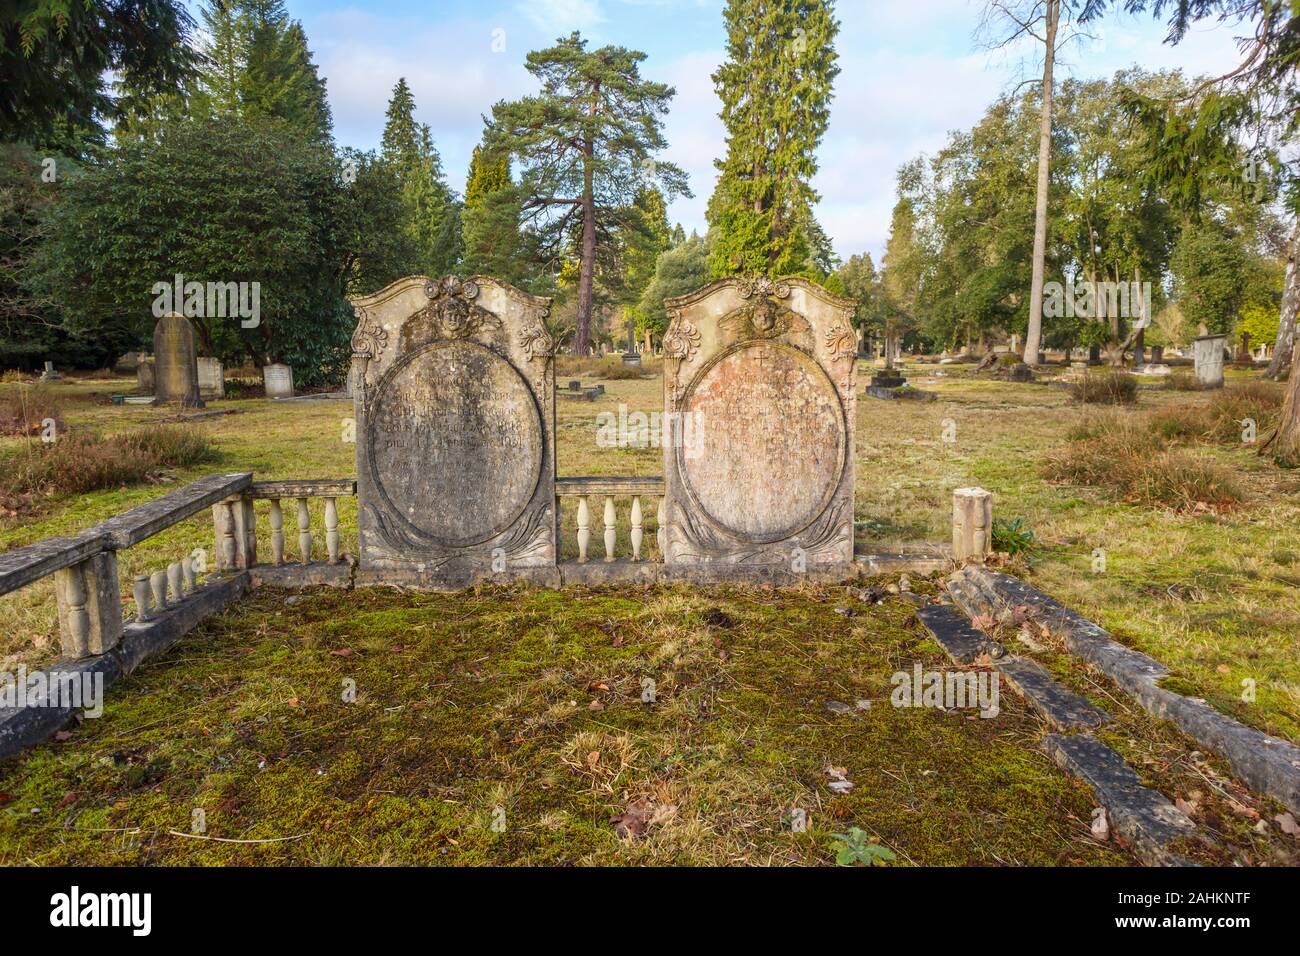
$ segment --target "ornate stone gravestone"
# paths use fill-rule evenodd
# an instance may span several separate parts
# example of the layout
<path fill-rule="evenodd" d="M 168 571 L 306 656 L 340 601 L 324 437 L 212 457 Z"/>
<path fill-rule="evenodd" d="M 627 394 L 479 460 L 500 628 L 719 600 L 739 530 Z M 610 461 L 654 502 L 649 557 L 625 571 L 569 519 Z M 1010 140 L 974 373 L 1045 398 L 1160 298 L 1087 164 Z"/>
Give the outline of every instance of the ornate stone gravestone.
<path fill-rule="evenodd" d="M 154 368 L 154 404 L 159 405 L 177 402 L 186 407 L 202 407 L 204 403 L 199 392 L 197 362 L 193 328 L 188 318 L 176 313 L 169 313 L 158 320 L 153 336 Z"/>
<path fill-rule="evenodd" d="M 804 279 L 729 278 L 665 302 L 671 321 L 665 340 L 665 405 L 672 434 L 665 448 L 666 565 L 673 566 L 713 564 L 721 577 L 741 566 L 770 572 L 843 571 L 852 566 L 856 339 L 849 322 L 856 304 Z"/>
<path fill-rule="evenodd" d="M 264 393 L 267 398 L 286 398 L 293 397 L 294 391 L 292 370 L 290 366 L 279 363 L 274 363 L 263 367 Z"/>
<path fill-rule="evenodd" d="M 1223 384 L 1224 348 L 1227 336 L 1219 334 L 1195 337 L 1193 344 L 1194 374 L 1200 385 L 1206 388 L 1220 388 Z"/>
<path fill-rule="evenodd" d="M 356 424 L 360 561 L 358 579 L 396 580 L 427 587 L 459 587 L 477 579 L 525 578 L 556 586 L 555 437 L 553 343 L 543 324 L 551 303 L 484 276 L 472 279 L 408 277 L 370 296 L 352 300 L 359 320 L 353 339 L 353 393 Z"/>
<path fill-rule="evenodd" d="M 197 360 L 198 385 L 200 396 L 204 399 L 224 399 L 224 369 L 220 360 L 212 357 L 200 356 Z"/>

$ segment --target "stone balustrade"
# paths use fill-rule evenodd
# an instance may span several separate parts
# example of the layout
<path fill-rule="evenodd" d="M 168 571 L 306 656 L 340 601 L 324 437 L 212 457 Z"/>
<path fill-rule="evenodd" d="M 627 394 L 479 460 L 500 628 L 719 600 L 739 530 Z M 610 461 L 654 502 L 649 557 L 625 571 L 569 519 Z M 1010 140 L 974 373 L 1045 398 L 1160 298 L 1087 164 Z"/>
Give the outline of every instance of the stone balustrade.
<path fill-rule="evenodd" d="M 578 563 L 585 564 L 592 560 L 591 547 L 593 505 L 600 528 L 598 539 L 603 545 L 602 561 L 612 563 L 618 559 L 617 548 L 620 513 L 625 514 L 629 528 L 630 553 L 624 555 L 635 563 L 644 560 L 645 519 L 650 507 L 643 499 L 655 500 L 656 561 L 661 561 L 664 547 L 664 480 L 656 477 L 572 477 L 556 479 L 557 506 L 563 515 L 565 499 L 572 500 L 576 512 Z M 628 503 L 620 506 L 615 501 L 628 499 Z"/>
<path fill-rule="evenodd" d="M 238 501 L 227 502 L 233 515 L 231 519 L 219 519 L 222 528 L 231 528 L 231 537 L 237 540 L 240 527 L 239 510 L 244 509 L 245 538 L 251 542 L 242 555 L 237 553 L 236 562 L 242 559 L 246 568 L 256 564 L 255 514 L 252 502 L 264 500 L 268 503 L 268 514 L 271 533 L 270 565 L 279 569 L 289 564 L 312 565 L 317 541 L 312 532 L 312 499 L 322 499 L 324 556 L 326 565 L 339 566 L 342 561 L 338 503 L 339 497 L 353 497 L 356 493 L 356 482 L 350 478 L 317 480 L 254 482 L 248 494 Z M 286 511 L 290 524 L 290 535 L 296 529 L 297 560 L 293 560 L 286 552 Z"/>

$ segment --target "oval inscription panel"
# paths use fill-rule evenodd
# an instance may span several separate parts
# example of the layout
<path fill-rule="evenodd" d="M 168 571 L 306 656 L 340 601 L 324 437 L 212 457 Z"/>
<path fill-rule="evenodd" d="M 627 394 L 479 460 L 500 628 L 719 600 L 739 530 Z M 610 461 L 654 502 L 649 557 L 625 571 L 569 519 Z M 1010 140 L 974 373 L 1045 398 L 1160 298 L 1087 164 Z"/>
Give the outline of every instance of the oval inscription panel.
<path fill-rule="evenodd" d="M 454 342 L 431 345 L 395 365 L 380 383 L 370 405 L 368 451 L 371 475 L 388 510 L 415 532 L 447 547 L 463 547 L 481 543 L 507 530 L 527 507 L 540 480 L 544 438 L 540 413 L 526 381 L 512 365 L 488 349 L 474 343 Z"/>
<path fill-rule="evenodd" d="M 683 435 L 695 437 L 675 449 L 689 497 L 717 525 L 740 539 L 759 544 L 782 540 L 803 530 L 826 508 L 838 486 L 845 462 L 845 426 L 841 403 L 833 383 L 815 361 L 798 350 L 773 342 L 750 342 L 725 354 L 702 372 L 684 397 L 683 410 L 689 416 Z"/>

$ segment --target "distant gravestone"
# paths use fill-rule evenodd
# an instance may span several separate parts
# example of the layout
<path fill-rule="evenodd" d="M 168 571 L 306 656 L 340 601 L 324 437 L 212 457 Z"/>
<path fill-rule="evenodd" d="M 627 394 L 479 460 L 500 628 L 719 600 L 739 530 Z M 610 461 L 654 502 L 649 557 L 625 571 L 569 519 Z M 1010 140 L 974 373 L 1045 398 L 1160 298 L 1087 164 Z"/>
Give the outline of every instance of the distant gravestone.
<path fill-rule="evenodd" d="M 158 320 L 153 336 L 154 366 L 154 405 L 179 403 L 184 407 L 202 407 L 204 403 L 199 395 L 197 363 L 193 328 L 188 318 L 176 313 L 169 313 Z"/>
<path fill-rule="evenodd" d="M 153 357 L 146 355 L 141 357 L 136 366 L 137 387 L 140 392 L 147 395 L 152 395 L 155 387 L 155 369 Z"/>
<path fill-rule="evenodd" d="M 197 358 L 198 381 L 200 396 L 204 399 L 224 399 L 224 368 L 220 360 L 211 357 L 201 356 Z"/>
<path fill-rule="evenodd" d="M 136 374 L 141 357 L 141 354 L 135 351 L 128 351 L 118 358 L 113 367 L 113 372 L 118 375 L 129 376 Z"/>
<path fill-rule="evenodd" d="M 290 366 L 279 363 L 273 363 L 263 367 L 264 390 L 266 398 L 286 398 L 293 397 L 294 393 L 292 370 Z"/>
<path fill-rule="evenodd" d="M 44 361 L 44 369 L 39 380 L 48 382 L 60 380 L 61 376 L 55 369 L 52 361 Z"/>
<path fill-rule="evenodd" d="M 1193 356 L 1195 377 L 1201 386 L 1207 388 L 1217 388 L 1223 385 L 1224 348 L 1227 336 L 1219 334 L 1196 337 L 1193 342 Z"/>
<path fill-rule="evenodd" d="M 353 337 L 353 395 L 355 407 L 360 578 L 372 574 L 430 587 L 455 587 L 480 578 L 522 577 L 545 582 L 556 582 L 555 441 L 553 342 L 544 325 L 551 300 L 532 296 L 490 278 L 429 280 L 412 276 L 353 303 L 359 321 Z"/>
<path fill-rule="evenodd" d="M 671 434 L 665 448 L 666 565 L 728 564 L 798 571 L 852 564 L 856 339 L 849 322 L 856 304 L 801 278 L 775 280 L 760 277 L 723 279 L 689 295 L 665 300 L 671 322 L 664 340 L 664 398 Z"/>

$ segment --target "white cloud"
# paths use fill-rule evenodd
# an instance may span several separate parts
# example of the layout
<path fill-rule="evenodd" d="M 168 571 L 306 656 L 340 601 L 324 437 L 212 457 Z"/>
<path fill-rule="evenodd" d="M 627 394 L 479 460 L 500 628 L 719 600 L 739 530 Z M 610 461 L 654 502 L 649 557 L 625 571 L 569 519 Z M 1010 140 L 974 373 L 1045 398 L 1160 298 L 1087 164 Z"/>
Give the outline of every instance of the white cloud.
<path fill-rule="evenodd" d="M 536 26 L 538 30 L 549 36 L 561 36 L 578 29 L 589 34 L 594 27 L 607 21 L 599 0 L 522 0 L 515 8 Z"/>
<path fill-rule="evenodd" d="M 673 202 L 669 215 L 689 228 L 704 228 L 704 211 L 717 175 L 712 162 L 726 150 L 711 74 L 722 59 L 721 0 L 508 0 L 498 9 L 443 19 L 347 7 L 303 18 L 329 92 L 339 142 L 365 147 L 378 145 L 391 86 L 406 75 L 417 102 L 417 118 L 431 126 L 452 186 L 460 191 L 472 147 L 481 135 L 481 117 L 496 101 L 533 92 L 537 85 L 522 67 L 525 54 L 576 28 L 597 43 L 621 43 L 648 51 L 644 74 L 677 87 L 665 126 L 670 147 L 663 156 L 688 171 L 695 197 Z M 842 28 L 837 43 L 841 68 L 828 132 L 819 151 L 820 170 L 813 184 L 823 196 L 817 213 L 842 256 L 869 250 L 878 258 L 886 239 L 897 167 L 922 152 L 931 153 L 943 145 L 950 130 L 970 128 L 996 96 L 1038 69 L 1032 46 L 1019 51 L 1024 57 L 991 54 L 977 46 L 974 35 L 982 5 L 974 0 L 904 0 L 864 3 L 854 0 L 837 6 Z M 1104 19 L 1098 39 L 1073 46 L 1062 57 L 1060 76 L 1099 77 L 1135 63 L 1151 70 L 1181 66 L 1189 75 L 1225 72 L 1237 60 L 1232 28 L 1197 29 L 1176 48 L 1163 44 L 1164 29 L 1152 19 L 1113 16 Z M 657 27 L 651 34 L 627 24 L 649 11 Z M 493 53 L 494 30 L 504 31 L 505 52 Z"/>

